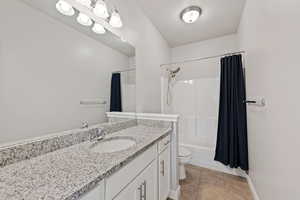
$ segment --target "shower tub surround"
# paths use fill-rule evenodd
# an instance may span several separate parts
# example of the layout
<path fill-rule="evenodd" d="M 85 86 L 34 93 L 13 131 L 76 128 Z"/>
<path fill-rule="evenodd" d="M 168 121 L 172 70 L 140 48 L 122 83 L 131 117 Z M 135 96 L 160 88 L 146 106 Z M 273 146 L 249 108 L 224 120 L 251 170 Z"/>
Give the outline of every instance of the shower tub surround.
<path fill-rule="evenodd" d="M 93 189 L 104 179 L 110 176 L 118 171 L 155 144 L 169 135 L 173 129 L 170 123 L 156 121 L 152 122 L 127 118 L 126 120 L 120 120 L 117 122 L 113 122 L 96 125 L 86 129 L 79 129 L 67 131 L 50 136 L 41 138 L 34 140 L 0 147 L 0 199 L 13 200 L 34 200 L 38 199 L 51 200 L 71 200 L 79 199 L 85 194 Z M 99 153 L 91 151 L 91 145 L 99 141 L 93 139 L 102 136 L 103 132 L 106 134 L 105 138 L 118 137 L 129 137 L 133 139 L 136 144 L 128 149 L 121 151 L 110 153 Z"/>

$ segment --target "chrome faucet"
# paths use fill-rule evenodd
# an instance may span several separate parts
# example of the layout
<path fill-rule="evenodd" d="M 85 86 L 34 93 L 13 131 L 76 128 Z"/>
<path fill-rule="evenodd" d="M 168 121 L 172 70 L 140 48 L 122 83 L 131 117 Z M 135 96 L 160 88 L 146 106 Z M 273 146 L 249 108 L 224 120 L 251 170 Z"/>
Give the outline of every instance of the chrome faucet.
<path fill-rule="evenodd" d="M 82 129 L 86 128 L 90 127 L 89 126 L 88 122 L 84 121 L 86 122 L 82 122 L 82 126 L 81 127 Z"/>
<path fill-rule="evenodd" d="M 99 141 L 104 140 L 106 135 L 105 131 L 104 131 L 100 128 L 98 129 L 100 136 L 93 138 L 90 139 L 91 142 L 95 141 Z"/>

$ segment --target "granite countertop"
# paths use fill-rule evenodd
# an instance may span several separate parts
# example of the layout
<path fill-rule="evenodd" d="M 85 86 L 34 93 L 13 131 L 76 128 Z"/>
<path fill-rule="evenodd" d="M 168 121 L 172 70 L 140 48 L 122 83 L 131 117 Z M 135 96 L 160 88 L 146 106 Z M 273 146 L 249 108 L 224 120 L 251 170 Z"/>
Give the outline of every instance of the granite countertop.
<path fill-rule="evenodd" d="M 110 134 L 105 138 L 121 136 L 131 137 L 136 141 L 136 145 L 124 151 L 109 153 L 99 153 L 93 152 L 90 148 L 92 144 L 90 141 L 84 142 L 30 159 L 19 162 L 0 168 L 0 199 L 11 200 L 73 200 L 78 199 L 84 193 L 92 189 L 103 179 L 116 171 L 129 162 L 142 152 L 147 149 L 170 132 L 169 128 L 161 128 L 139 125 Z"/>

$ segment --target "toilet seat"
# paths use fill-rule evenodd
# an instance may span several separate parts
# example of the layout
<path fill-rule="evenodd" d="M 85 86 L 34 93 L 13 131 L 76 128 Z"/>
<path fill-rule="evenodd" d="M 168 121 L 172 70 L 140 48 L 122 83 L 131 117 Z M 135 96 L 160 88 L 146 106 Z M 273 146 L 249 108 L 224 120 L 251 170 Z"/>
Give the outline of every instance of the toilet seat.
<path fill-rule="evenodd" d="M 180 158 L 189 157 L 191 156 L 191 152 L 187 149 L 183 147 L 179 147 L 179 156 Z"/>

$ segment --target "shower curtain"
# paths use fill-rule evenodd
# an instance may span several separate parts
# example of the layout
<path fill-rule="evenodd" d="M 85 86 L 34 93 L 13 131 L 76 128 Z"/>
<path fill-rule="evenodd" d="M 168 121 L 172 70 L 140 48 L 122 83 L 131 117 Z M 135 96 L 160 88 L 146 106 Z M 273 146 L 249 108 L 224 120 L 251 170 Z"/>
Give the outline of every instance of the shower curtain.
<path fill-rule="evenodd" d="M 121 89 L 121 74 L 119 73 L 114 73 L 112 74 L 111 85 L 111 90 L 110 107 L 110 111 L 113 112 L 122 112 L 122 106 Z"/>
<path fill-rule="evenodd" d="M 217 142 L 215 156 L 215 160 L 220 162 L 233 168 L 240 168 L 247 171 L 249 169 L 248 158 L 247 124 L 246 104 L 244 102 L 246 98 L 245 86 L 245 82 L 242 64 L 242 55 L 233 55 L 221 59 L 221 72 L 220 95 L 220 99 L 218 124 Z"/>

